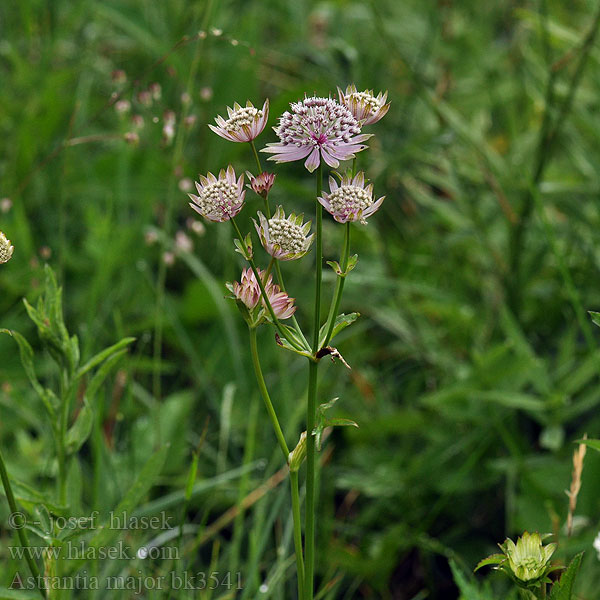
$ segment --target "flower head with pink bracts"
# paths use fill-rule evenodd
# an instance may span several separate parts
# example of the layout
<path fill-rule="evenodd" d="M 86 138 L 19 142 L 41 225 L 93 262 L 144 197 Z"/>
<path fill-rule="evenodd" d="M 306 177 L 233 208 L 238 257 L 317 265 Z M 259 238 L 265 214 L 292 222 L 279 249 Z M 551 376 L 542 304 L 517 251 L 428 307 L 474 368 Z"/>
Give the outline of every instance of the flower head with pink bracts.
<path fill-rule="evenodd" d="M 333 217 L 337 222 L 344 223 L 350 221 L 359 221 L 366 225 L 366 219 L 378 210 L 385 197 L 384 196 L 373 202 L 373 184 L 365 185 L 364 171 L 353 177 L 349 174 L 343 177 L 339 186 L 333 177 L 329 177 L 330 189 L 330 194 L 325 194 L 317 199 L 321 204 Z"/>
<path fill-rule="evenodd" d="M 308 252 L 315 234 L 307 235 L 311 228 L 311 222 L 303 223 L 303 215 L 296 215 L 292 213 L 286 218 L 283 208 L 279 205 L 272 217 L 268 219 L 259 211 L 258 215 L 260 224 L 254 221 L 255 227 L 264 248 L 271 256 L 279 260 L 294 260 L 302 257 Z"/>
<path fill-rule="evenodd" d="M 263 198 L 267 196 L 275 180 L 276 174 L 265 172 L 261 172 L 258 176 L 254 177 L 251 173 L 247 171 L 246 174 L 248 176 L 250 183 L 248 187 L 254 191 L 255 193 Z"/>
<path fill-rule="evenodd" d="M 241 282 L 227 283 L 226 287 L 232 292 L 234 298 L 243 303 L 250 313 L 250 318 L 254 326 L 261 322 L 263 318 L 271 319 L 265 300 L 261 296 L 260 286 L 251 268 L 242 270 Z M 258 273 L 262 280 L 268 300 L 277 319 L 282 320 L 290 318 L 296 310 L 293 297 L 292 299 L 273 282 L 271 273 L 266 279 L 264 270 L 258 269 Z"/>
<path fill-rule="evenodd" d="M 362 126 L 373 124 L 380 120 L 389 111 L 390 103 L 386 104 L 387 92 L 378 94 L 376 97 L 372 90 L 366 90 L 362 92 L 358 92 L 357 87 L 353 84 L 347 87 L 345 93 L 338 87 L 339 100 L 341 104 L 348 108 L 354 117 L 360 122 Z"/>
<path fill-rule="evenodd" d="M 302 101 L 291 104 L 291 112 L 287 111 L 280 117 L 278 126 L 274 128 L 281 142 L 268 144 L 261 151 L 273 154 L 269 159 L 279 163 L 305 159 L 305 166 L 311 173 L 318 167 L 322 158 L 326 164 L 334 168 L 339 167 L 339 162 L 354 158 L 355 153 L 367 148 L 363 143 L 371 134 L 361 134 L 360 124 L 349 109 L 330 98 L 315 97 L 307 97 Z"/>
<path fill-rule="evenodd" d="M 191 200 L 190 206 L 197 212 L 209 220 L 216 222 L 224 222 L 236 216 L 244 205 L 245 192 L 243 183 L 244 177 L 243 173 L 237 180 L 234 168 L 230 164 L 226 171 L 222 168 L 217 179 L 210 171 L 206 177 L 200 175 L 200 183 L 194 182 L 199 195 L 188 194 Z"/>
<path fill-rule="evenodd" d="M 230 141 L 237 142 L 250 142 L 260 135 L 264 129 L 268 120 L 269 108 L 269 102 L 267 98 L 264 103 L 262 109 L 255 108 L 249 100 L 244 107 L 235 102 L 233 109 L 227 106 L 228 120 L 218 115 L 215 119 L 217 126 L 209 124 L 209 128 L 218 135 Z"/>

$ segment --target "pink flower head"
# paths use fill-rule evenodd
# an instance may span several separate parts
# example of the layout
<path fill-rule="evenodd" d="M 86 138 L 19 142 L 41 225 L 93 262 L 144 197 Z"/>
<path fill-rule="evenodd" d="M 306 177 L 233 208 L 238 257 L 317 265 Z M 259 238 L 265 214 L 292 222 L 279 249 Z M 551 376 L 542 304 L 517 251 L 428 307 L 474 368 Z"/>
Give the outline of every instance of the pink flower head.
<path fill-rule="evenodd" d="M 362 143 L 369 138 L 371 134 L 360 134 L 360 125 L 349 109 L 330 98 L 308 97 L 302 101 L 291 104 L 291 112 L 286 112 L 280 117 L 278 126 L 274 129 L 280 139 L 278 143 L 267 144 L 261 151 L 274 154 L 269 159 L 279 163 L 305 159 L 305 166 L 311 173 L 318 167 L 322 158 L 330 167 L 337 168 L 340 162 L 354 157 L 354 154 L 366 148 Z"/>
<path fill-rule="evenodd" d="M 296 215 L 292 213 L 286 218 L 282 207 L 278 206 L 273 216 L 268 220 L 260 211 L 258 214 L 260 225 L 254 221 L 255 227 L 265 250 L 273 257 L 279 260 L 292 260 L 300 258 L 308 252 L 315 234 L 308 235 L 311 227 L 311 222 L 303 223 L 303 215 Z"/>
<path fill-rule="evenodd" d="M 226 286 L 232 293 L 234 298 L 242 302 L 252 314 L 260 306 L 260 310 L 253 314 L 253 320 L 255 324 L 259 324 L 263 317 L 269 318 L 270 314 L 267 308 L 267 304 L 261 296 L 261 289 L 251 268 L 247 268 L 242 271 L 241 282 L 228 283 Z M 294 298 L 290 298 L 285 292 L 282 292 L 279 286 L 273 283 L 271 274 L 265 279 L 265 271 L 258 269 L 258 273 L 262 280 L 270 304 L 277 319 L 283 320 L 291 317 L 294 313 L 296 309 L 294 302 Z"/>
<path fill-rule="evenodd" d="M 255 108 L 251 102 L 247 101 L 246 106 L 242 107 L 236 102 L 233 109 L 227 106 L 228 116 L 229 118 L 225 120 L 220 115 L 215 118 L 217 126 L 209 124 L 209 128 L 218 135 L 230 141 L 237 142 L 249 142 L 255 139 L 265 128 L 269 112 L 269 99 L 264 102 L 262 109 Z"/>
<path fill-rule="evenodd" d="M 258 195 L 264 197 L 268 194 L 274 182 L 276 175 L 272 173 L 264 172 L 260 173 L 256 178 L 250 172 L 246 172 L 247 175 L 250 181 L 249 187 Z"/>
<path fill-rule="evenodd" d="M 330 189 L 330 194 L 325 194 L 317 199 L 322 205 L 338 222 L 343 223 L 350 221 L 359 221 L 366 225 L 366 218 L 376 212 L 384 200 L 385 196 L 373 202 L 373 187 L 370 183 L 365 187 L 364 172 L 360 171 L 355 177 L 348 175 L 343 177 L 339 186 L 333 177 L 329 177 Z"/>
<path fill-rule="evenodd" d="M 227 283 L 226 286 L 234 295 L 236 299 L 242 301 L 249 310 L 253 310 L 259 304 L 261 296 L 261 291 L 253 272 L 251 268 L 247 268 L 242 270 L 241 282 Z"/>
<path fill-rule="evenodd" d="M 348 86 L 345 93 L 338 87 L 338 92 L 340 103 L 347 107 L 355 118 L 360 122 L 362 126 L 373 124 L 381 119 L 389 110 L 390 104 L 385 102 L 387 98 L 387 91 L 382 94 L 381 92 L 375 97 L 372 90 L 366 90 L 362 92 L 358 92 L 356 86 L 353 84 Z"/>
<path fill-rule="evenodd" d="M 194 182 L 199 195 L 188 194 L 192 201 L 190 205 L 194 210 L 209 220 L 216 222 L 223 222 L 229 220 L 240 212 L 243 205 L 246 192 L 243 188 L 243 173 L 236 181 L 236 173 L 230 164 L 226 171 L 221 169 L 218 180 L 212 173 L 208 173 L 206 177 L 200 176 L 201 183 Z"/>

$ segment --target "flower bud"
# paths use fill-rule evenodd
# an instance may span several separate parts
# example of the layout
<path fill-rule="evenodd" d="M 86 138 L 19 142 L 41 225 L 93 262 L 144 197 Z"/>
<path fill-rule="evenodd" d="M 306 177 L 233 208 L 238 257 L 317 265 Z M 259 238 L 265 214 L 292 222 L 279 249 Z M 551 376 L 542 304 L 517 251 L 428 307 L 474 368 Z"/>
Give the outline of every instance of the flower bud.
<path fill-rule="evenodd" d="M 300 436 L 299 442 L 293 451 L 289 453 L 288 461 L 290 472 L 297 472 L 300 468 L 306 456 L 307 452 L 307 443 L 306 439 L 307 433 L 305 430 Z"/>
<path fill-rule="evenodd" d="M 263 198 L 267 196 L 270 190 L 273 185 L 276 175 L 272 173 L 264 172 L 260 173 L 257 177 L 252 176 L 252 174 L 247 171 L 246 173 L 249 178 L 250 183 L 249 186 L 255 193 Z"/>

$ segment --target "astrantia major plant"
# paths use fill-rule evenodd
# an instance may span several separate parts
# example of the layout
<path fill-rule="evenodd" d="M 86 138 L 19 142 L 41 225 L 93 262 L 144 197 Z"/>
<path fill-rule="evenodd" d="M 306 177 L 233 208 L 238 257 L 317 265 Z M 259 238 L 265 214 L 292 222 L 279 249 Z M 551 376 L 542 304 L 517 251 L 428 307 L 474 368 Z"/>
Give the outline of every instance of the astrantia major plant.
<path fill-rule="evenodd" d="M 340 100 L 313 96 L 291 104 L 291 110 L 282 114 L 275 129 L 280 142 L 268 144 L 262 151 L 273 155 L 268 159 L 279 163 L 302 160 L 310 174 L 316 171 L 315 216 L 314 225 L 285 206 L 278 206 L 272 214 L 268 195 L 275 183 L 275 174 L 264 172 L 254 142 L 267 123 L 269 100 L 258 110 L 248 101 L 244 107 L 237 103 L 228 112 L 229 118 L 216 117 L 217 126 L 210 125 L 211 130 L 229 141 L 250 143 L 256 164 L 257 174 L 247 173 L 250 189 L 264 200 L 264 212 L 259 211 L 254 222 L 257 234 L 265 253 L 260 259 L 256 257 L 251 233 L 243 235 L 235 218 L 244 206 L 243 176 L 237 179 L 231 164 L 216 177 L 210 173 L 196 184 L 198 195 L 190 194 L 192 208 L 209 220 L 217 222 L 230 221 L 233 228 L 235 250 L 249 263 L 243 270 L 239 281 L 226 284 L 249 328 L 250 352 L 258 385 L 278 443 L 289 469 L 299 599 L 313 600 L 314 594 L 315 532 L 315 453 L 320 447 L 323 428 L 338 425 L 356 425 L 352 420 L 327 418 L 326 412 L 336 400 L 317 405 L 317 374 L 320 360 L 328 355 L 346 365 L 338 350 L 330 345 L 332 338 L 356 319 L 358 314 L 338 314 L 346 276 L 356 264 L 357 256 L 350 256 L 350 229 L 352 221 L 364 224 L 379 208 L 384 198 L 373 200 L 373 185 L 365 185 L 365 172 L 356 173 L 356 154 L 368 147 L 364 143 L 372 134 L 361 133 L 363 126 L 377 121 L 387 113 L 386 94 L 358 93 L 352 85 L 344 96 L 340 91 Z M 283 433 L 261 369 L 256 331 L 263 322 L 274 327 L 276 344 L 308 358 L 308 384 L 305 431 Z M 303 259 L 312 250 L 315 256 L 314 305 L 311 342 L 295 318 L 296 304 L 286 289 L 279 262 Z M 322 216 L 323 206 L 345 229 L 340 261 L 327 261 L 338 276 L 326 319 L 321 318 L 323 247 Z M 352 168 L 345 174 L 331 172 L 329 193 L 322 193 L 323 171 L 328 167 L 338 169 L 341 162 L 353 159 Z M 299 489 L 299 469 L 306 459 L 306 516 L 302 522 Z M 299 440 L 290 452 L 287 439 Z M 256 266 L 262 260 L 268 261 L 266 269 Z"/>

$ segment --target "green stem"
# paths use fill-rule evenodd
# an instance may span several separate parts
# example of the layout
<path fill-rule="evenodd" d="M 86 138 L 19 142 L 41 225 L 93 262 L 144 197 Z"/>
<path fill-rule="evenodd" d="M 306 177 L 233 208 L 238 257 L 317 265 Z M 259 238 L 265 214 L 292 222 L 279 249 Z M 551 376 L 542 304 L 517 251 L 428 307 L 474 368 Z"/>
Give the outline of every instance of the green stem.
<path fill-rule="evenodd" d="M 290 472 L 290 481 L 292 505 L 292 509 L 294 533 L 294 543 L 297 572 L 298 594 L 299 600 L 304 599 L 304 579 L 305 575 L 304 566 L 302 544 L 301 519 L 300 510 L 299 484 L 298 471 Z"/>
<path fill-rule="evenodd" d="M 24 554 L 32 575 L 35 580 L 42 598 L 46 599 L 47 595 L 40 585 L 41 579 L 37 565 L 30 554 L 28 550 L 30 546 L 26 532 L 24 528 L 20 527 L 15 523 L 15 527 L 22 547 L 25 549 Z M 2 481 L 9 507 L 14 519 L 17 514 L 21 514 L 17 509 L 17 507 L 3 457 L 0 450 L 0 477 Z"/>
<path fill-rule="evenodd" d="M 288 464 L 290 451 L 286 443 L 274 408 L 268 392 L 260 364 L 258 352 L 256 328 L 249 327 L 250 345 L 251 354 L 255 373 L 258 385 L 280 447 L 284 456 L 285 463 Z M 300 600 L 303 596 L 304 565 L 302 551 L 301 526 L 299 493 L 298 472 L 290 472 L 290 481 L 292 502 L 295 552 L 296 558 L 299 596 Z"/>
<path fill-rule="evenodd" d="M 278 442 L 283 454 L 287 465 L 290 451 L 286 443 L 275 411 L 268 392 L 261 368 L 258 354 L 256 328 L 249 327 L 250 341 L 250 347 L 253 365 L 258 385 L 275 433 Z"/>
<path fill-rule="evenodd" d="M 277 260 L 275 263 L 275 269 L 279 286 L 282 292 L 287 293 L 284 282 L 280 266 L 280 261 Z M 303 341 L 306 346 L 309 346 L 308 342 L 305 336 L 296 319 L 295 314 L 291 318 L 293 326 L 295 330 Z"/>
<path fill-rule="evenodd" d="M 263 283 L 266 283 L 274 265 L 276 261 L 275 257 L 272 257 L 265 273 Z"/>
<path fill-rule="evenodd" d="M 275 268 L 280 288 L 285 293 L 287 293 L 284 284 L 279 262 L 277 259 L 275 262 Z M 262 173 L 262 168 L 258 154 L 253 139 L 249 142 L 256 162 L 258 174 Z M 292 321 L 294 328 L 304 342 L 307 347 L 308 343 L 297 321 L 295 316 L 292 316 Z M 264 197 L 266 215 L 269 220 L 271 216 L 270 207 L 267 193 Z"/>
<path fill-rule="evenodd" d="M 318 363 L 310 361 L 309 366 L 309 372 L 307 418 L 307 443 L 306 496 L 305 535 L 305 558 L 306 562 L 305 575 L 305 600 L 312 600 L 314 592 L 314 555 L 315 533 L 315 444 L 313 432 L 315 424 L 317 381 Z"/>
<path fill-rule="evenodd" d="M 258 172 L 257 171 L 257 176 L 261 174 L 262 173 L 262 169 L 259 156 L 255 145 L 254 140 L 252 140 L 249 142 L 252 149 Z"/>
<path fill-rule="evenodd" d="M 305 546 L 305 600 L 312 600 L 314 596 L 315 524 L 315 443 L 313 432 L 315 426 L 317 386 L 318 362 L 311 360 L 309 364 L 309 373 L 307 407 L 307 455 L 306 488 Z M 313 354 L 317 354 L 319 343 L 321 291 L 322 265 L 322 206 L 316 199 L 316 256 L 315 303 L 313 341 Z M 320 162 L 316 175 L 316 197 L 322 196 L 322 166 Z"/>
<path fill-rule="evenodd" d="M 323 346 L 326 346 L 329 342 L 331 338 L 335 324 L 335 320 L 339 310 L 346 276 L 345 272 L 347 268 L 350 248 L 350 222 L 346 222 L 345 226 L 344 243 L 341 259 L 340 267 L 343 274 L 338 276 L 335 290 L 328 317 L 328 323 L 326 337 Z"/>
<path fill-rule="evenodd" d="M 60 376 L 60 415 L 58 435 L 58 488 L 59 502 L 62 506 L 66 504 L 67 458 L 66 451 L 66 440 L 70 409 L 71 387 L 70 379 L 64 371 Z"/>
<path fill-rule="evenodd" d="M 249 143 L 251 147 L 257 167 L 258 171 L 257 176 L 262 173 L 262 168 L 257 150 L 253 139 Z M 270 207 L 268 199 L 268 194 L 264 195 L 265 211 L 268 220 L 271 216 Z"/>
<path fill-rule="evenodd" d="M 287 339 L 285 333 L 282 328 L 281 324 L 277 318 L 265 290 L 264 284 L 260 276 L 252 258 L 247 258 L 248 261 L 258 283 L 261 290 L 262 297 L 266 305 L 274 325 L 278 329 L 279 333 L 282 337 Z M 243 242 L 244 238 L 234 218 L 230 219 L 235 232 L 239 240 Z"/>

